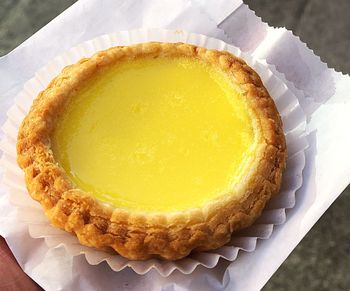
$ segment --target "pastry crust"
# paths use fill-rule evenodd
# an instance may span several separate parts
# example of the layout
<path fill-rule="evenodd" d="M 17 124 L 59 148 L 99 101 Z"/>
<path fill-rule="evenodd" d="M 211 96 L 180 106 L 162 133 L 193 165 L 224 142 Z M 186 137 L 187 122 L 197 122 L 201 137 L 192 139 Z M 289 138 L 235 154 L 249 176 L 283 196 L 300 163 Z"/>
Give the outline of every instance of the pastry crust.
<path fill-rule="evenodd" d="M 210 50 L 183 43 L 159 43 L 153 42 L 124 47 L 114 47 L 96 54 L 92 58 L 82 59 L 78 63 L 66 67 L 34 101 L 29 113 L 25 118 L 19 130 L 17 145 L 17 161 L 25 173 L 25 178 L 28 191 L 32 198 L 40 202 L 48 218 L 53 225 L 76 235 L 82 244 L 105 250 L 113 250 L 123 256 L 133 260 L 145 260 L 153 257 L 175 260 L 185 257 L 192 251 L 201 251 L 215 249 L 230 241 L 232 233 L 251 225 L 261 213 L 267 201 L 279 191 L 283 172 L 286 162 L 286 147 L 281 120 L 274 103 L 256 72 L 251 69 L 244 61 L 227 52 Z M 51 148 L 50 136 L 53 130 L 56 117 L 74 93 L 95 74 L 122 60 L 144 57 L 157 57 L 160 56 L 174 57 L 183 56 L 198 58 L 218 67 L 229 75 L 254 113 L 257 121 L 258 143 L 253 161 L 245 175 L 245 179 L 231 192 L 209 202 L 202 208 L 168 213 L 144 213 L 114 208 L 91 197 L 88 193 L 76 188 L 55 160 Z"/>

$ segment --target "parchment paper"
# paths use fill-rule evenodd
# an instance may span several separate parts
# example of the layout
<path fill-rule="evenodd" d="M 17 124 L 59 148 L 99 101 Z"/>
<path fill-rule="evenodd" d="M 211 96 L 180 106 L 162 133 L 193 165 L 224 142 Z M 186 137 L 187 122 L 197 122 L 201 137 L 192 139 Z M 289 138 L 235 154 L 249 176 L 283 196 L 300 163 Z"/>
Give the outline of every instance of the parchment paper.
<path fill-rule="evenodd" d="M 303 174 L 303 186 L 297 193 L 296 203 L 293 209 L 287 212 L 287 222 L 275 229 L 269 240 L 260 241 L 255 251 L 251 253 L 241 253 L 236 261 L 232 263 L 222 261 L 213 269 L 198 268 L 190 275 L 175 273 L 166 278 L 161 277 L 156 271 L 152 271 L 143 276 L 137 275 L 130 269 L 115 273 L 105 264 L 94 266 L 88 265 L 83 257 L 71 257 L 61 248 L 48 250 L 46 244 L 39 239 L 31 239 L 26 231 L 26 227 L 19 224 L 14 228 L 10 223 L 16 214 L 8 201 L 8 193 L 1 187 L 0 206 L 0 233 L 6 240 L 24 271 L 44 288 L 50 290 L 102 290 L 106 289 L 167 290 L 210 290 L 215 289 L 238 290 L 257 290 L 261 288 L 324 212 L 350 182 L 350 156 L 346 154 L 350 144 L 350 137 L 346 134 L 350 120 L 350 104 L 349 100 L 350 78 L 329 68 L 296 37 L 286 30 L 272 28 L 265 24 L 240 1 L 154 1 L 133 1 L 86 0 L 79 1 L 8 55 L 0 59 L 0 123 L 7 119 L 3 115 L 13 102 L 13 98 L 21 89 L 25 81 L 32 77 L 33 73 L 58 54 L 81 42 L 99 35 L 116 31 L 144 27 L 160 27 L 186 30 L 216 37 L 233 44 L 245 51 L 275 66 L 277 71 L 284 75 L 289 82 L 287 84 L 297 97 L 308 117 L 309 147 L 306 154 L 306 167 Z M 29 255 L 22 251 L 24 243 L 34 251 Z"/>

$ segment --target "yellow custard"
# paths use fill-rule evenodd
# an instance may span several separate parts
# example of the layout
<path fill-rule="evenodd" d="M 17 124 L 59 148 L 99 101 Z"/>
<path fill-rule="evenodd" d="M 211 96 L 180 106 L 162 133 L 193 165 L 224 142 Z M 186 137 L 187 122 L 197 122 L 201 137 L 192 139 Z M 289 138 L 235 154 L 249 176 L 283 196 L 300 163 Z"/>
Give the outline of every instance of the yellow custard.
<path fill-rule="evenodd" d="M 243 97 L 237 91 L 227 75 L 203 61 L 181 57 L 182 58 L 141 58 L 130 61 L 123 61 L 96 76 L 77 92 L 58 118 L 52 138 L 52 147 L 56 159 L 76 186 L 102 201 L 110 203 L 115 207 L 141 211 L 176 211 L 198 207 L 230 190 L 242 177 L 243 169 L 256 146 L 253 120 Z"/>

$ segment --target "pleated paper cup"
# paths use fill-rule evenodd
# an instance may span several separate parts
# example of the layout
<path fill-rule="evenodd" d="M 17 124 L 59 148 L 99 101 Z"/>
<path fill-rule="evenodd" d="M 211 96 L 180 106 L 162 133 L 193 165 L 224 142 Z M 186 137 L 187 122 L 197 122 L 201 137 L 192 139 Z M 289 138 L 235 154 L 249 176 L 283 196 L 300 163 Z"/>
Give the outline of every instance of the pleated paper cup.
<path fill-rule="evenodd" d="M 220 259 L 234 261 L 241 251 L 254 252 L 258 239 L 267 239 L 271 236 L 274 226 L 282 224 L 286 221 L 286 210 L 295 206 L 295 194 L 302 184 L 302 174 L 305 164 L 305 150 L 308 145 L 306 137 L 306 117 L 296 97 L 290 89 L 292 85 L 272 66 L 263 61 L 258 61 L 248 54 L 242 52 L 237 48 L 227 44 L 220 40 L 180 30 L 174 31 L 159 29 L 139 29 L 141 30 L 123 31 L 101 36 L 81 44 L 54 59 L 36 73 L 34 77 L 25 83 L 23 90 L 18 94 L 13 105 L 7 113 L 8 118 L 2 129 L 4 133 L 4 137 L 0 144 L 0 148 L 3 152 L 1 163 L 5 169 L 3 182 L 7 185 L 10 193 L 10 201 L 17 209 L 19 214 L 17 219 L 26 224 L 32 238 L 44 238 L 48 248 L 64 247 L 69 254 L 73 256 L 83 254 L 89 264 L 95 265 L 105 261 L 116 272 L 128 267 L 132 268 L 137 274 L 144 274 L 155 268 L 161 275 L 166 276 L 177 270 L 185 274 L 191 274 L 199 265 L 209 268 L 215 267 Z M 39 204 L 30 198 L 24 182 L 24 174 L 16 162 L 16 144 L 18 129 L 23 119 L 28 112 L 33 100 L 65 66 L 72 64 L 84 57 L 90 57 L 96 52 L 115 46 L 128 45 L 150 41 L 171 42 L 180 42 L 192 44 L 210 49 L 225 50 L 245 60 L 259 75 L 275 102 L 283 121 L 288 151 L 288 157 L 287 164 L 280 193 L 272 199 L 256 222 L 250 227 L 238 233 L 233 235 L 230 243 L 216 250 L 191 254 L 187 257 L 177 261 L 169 261 L 154 259 L 143 261 L 131 261 L 119 255 L 107 253 L 81 245 L 75 236 L 50 225 Z"/>

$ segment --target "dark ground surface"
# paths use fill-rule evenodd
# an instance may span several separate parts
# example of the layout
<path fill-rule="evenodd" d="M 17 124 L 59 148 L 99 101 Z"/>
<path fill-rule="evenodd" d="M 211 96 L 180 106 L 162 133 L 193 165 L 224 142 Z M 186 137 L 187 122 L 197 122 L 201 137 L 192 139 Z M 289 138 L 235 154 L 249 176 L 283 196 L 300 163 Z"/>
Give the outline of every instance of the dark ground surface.
<path fill-rule="evenodd" d="M 265 291 L 274 290 L 308 290 L 313 291 L 332 290 L 350 290 L 350 226 L 350 188 L 348 187 L 344 192 L 323 216 L 279 269 L 264 288 Z M 271 0 L 244 0 L 264 21 L 274 26 L 284 26 L 292 30 L 330 66 L 345 73 L 350 73 L 350 59 L 348 55 L 350 48 L 350 0 L 334 0 L 330 1 L 314 0 L 287 0 L 283 1 Z M 14 48 L 64 10 L 76 1 L 70 0 L 0 0 L 0 55 L 4 55 Z"/>

